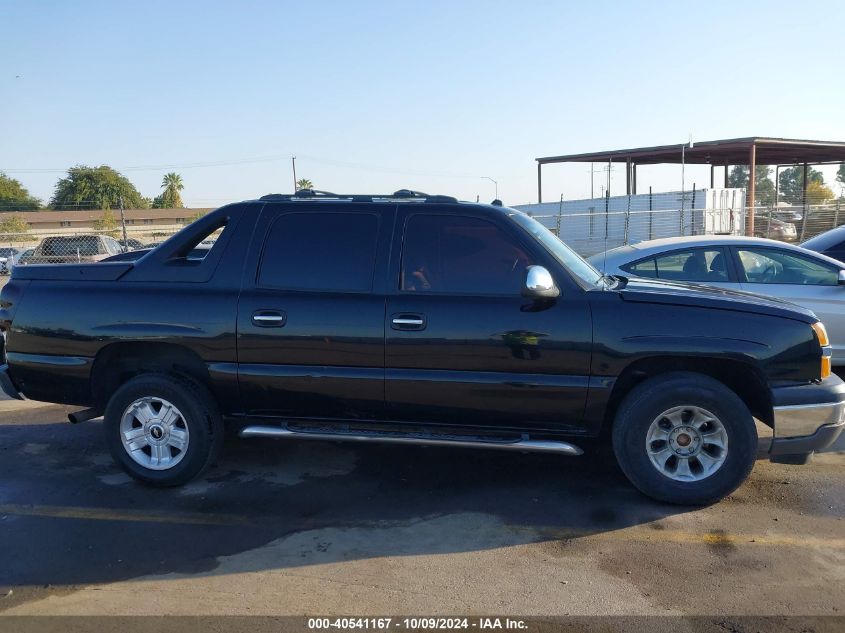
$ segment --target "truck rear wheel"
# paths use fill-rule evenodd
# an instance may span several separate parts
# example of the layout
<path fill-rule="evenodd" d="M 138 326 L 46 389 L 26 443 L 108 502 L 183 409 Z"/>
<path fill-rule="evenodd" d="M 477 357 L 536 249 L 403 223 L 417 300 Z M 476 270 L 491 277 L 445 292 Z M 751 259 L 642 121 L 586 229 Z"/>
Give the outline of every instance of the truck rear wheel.
<path fill-rule="evenodd" d="M 136 377 L 122 385 L 109 400 L 104 417 L 104 429 L 109 450 L 117 463 L 132 477 L 147 484 L 164 487 L 184 484 L 203 472 L 217 456 L 222 446 L 223 430 L 222 418 L 211 396 L 204 387 L 187 377 L 159 374 L 145 374 Z"/>
<path fill-rule="evenodd" d="M 757 435 L 752 416 L 744 402 L 731 390 L 714 378 L 691 372 L 677 372 L 649 379 L 636 387 L 625 397 L 616 415 L 612 436 L 614 452 L 621 468 L 630 481 L 643 493 L 658 500 L 676 504 L 701 505 L 713 503 L 728 495 L 741 485 L 750 473 L 756 457 Z"/>

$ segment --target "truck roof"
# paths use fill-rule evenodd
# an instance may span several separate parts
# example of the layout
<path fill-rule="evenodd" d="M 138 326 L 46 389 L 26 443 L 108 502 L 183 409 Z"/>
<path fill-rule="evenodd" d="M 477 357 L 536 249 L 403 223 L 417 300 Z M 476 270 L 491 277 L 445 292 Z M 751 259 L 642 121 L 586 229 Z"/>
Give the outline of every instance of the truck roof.
<path fill-rule="evenodd" d="M 260 197 L 253 202 L 284 201 L 297 201 L 355 202 L 374 203 L 388 203 L 405 202 L 447 204 L 476 205 L 486 207 L 492 206 L 502 208 L 504 204 L 499 200 L 494 200 L 489 204 L 461 201 L 452 196 L 425 193 L 408 189 L 403 189 L 387 194 L 340 194 L 310 189 L 303 189 L 291 194 L 271 194 Z"/>

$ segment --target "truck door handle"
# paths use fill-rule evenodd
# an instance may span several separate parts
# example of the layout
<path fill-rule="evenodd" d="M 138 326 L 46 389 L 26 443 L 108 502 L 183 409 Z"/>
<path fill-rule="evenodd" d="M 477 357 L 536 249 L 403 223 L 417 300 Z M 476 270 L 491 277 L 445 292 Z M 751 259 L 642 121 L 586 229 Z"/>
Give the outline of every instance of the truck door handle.
<path fill-rule="evenodd" d="M 252 318 L 253 324 L 260 327 L 283 327 L 286 322 L 286 314 L 283 312 L 272 310 L 260 310 L 253 313 Z"/>
<path fill-rule="evenodd" d="M 391 316 L 391 329 L 407 331 L 422 330 L 426 328 L 426 321 L 424 315 L 413 313 L 399 313 Z"/>

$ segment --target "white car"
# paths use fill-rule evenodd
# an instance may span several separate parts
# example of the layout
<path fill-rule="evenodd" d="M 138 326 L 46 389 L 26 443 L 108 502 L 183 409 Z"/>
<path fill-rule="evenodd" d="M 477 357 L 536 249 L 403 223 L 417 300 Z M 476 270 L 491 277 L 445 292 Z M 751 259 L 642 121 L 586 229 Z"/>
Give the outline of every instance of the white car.
<path fill-rule="evenodd" d="M 8 275 L 13 267 L 17 256 L 20 253 L 18 249 L 9 247 L 0 248 L 0 275 Z"/>
<path fill-rule="evenodd" d="M 35 248 L 29 248 L 15 255 L 12 260 L 12 267 L 20 265 L 27 265 L 29 262 L 29 258 L 35 253 Z"/>
<path fill-rule="evenodd" d="M 689 236 L 646 241 L 613 249 L 592 256 L 588 260 L 601 271 L 613 275 L 632 276 L 709 285 L 734 290 L 741 290 L 784 299 L 812 310 L 827 327 L 833 350 L 832 365 L 845 366 L 845 263 L 801 247 L 769 239 L 731 236 Z"/>

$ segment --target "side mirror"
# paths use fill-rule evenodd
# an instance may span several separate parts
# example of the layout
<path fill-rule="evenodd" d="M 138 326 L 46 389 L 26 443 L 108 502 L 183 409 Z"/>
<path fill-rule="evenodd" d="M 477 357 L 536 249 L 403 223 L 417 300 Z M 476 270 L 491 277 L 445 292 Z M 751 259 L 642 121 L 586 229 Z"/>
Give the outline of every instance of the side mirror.
<path fill-rule="evenodd" d="M 841 285 L 845 285 L 845 270 L 840 270 L 838 274 L 838 284 Z"/>
<path fill-rule="evenodd" d="M 560 294 L 560 290 L 556 285 L 550 273 L 544 266 L 533 265 L 526 268 L 525 281 L 522 293 L 523 296 L 537 299 L 540 298 L 557 298 Z"/>

